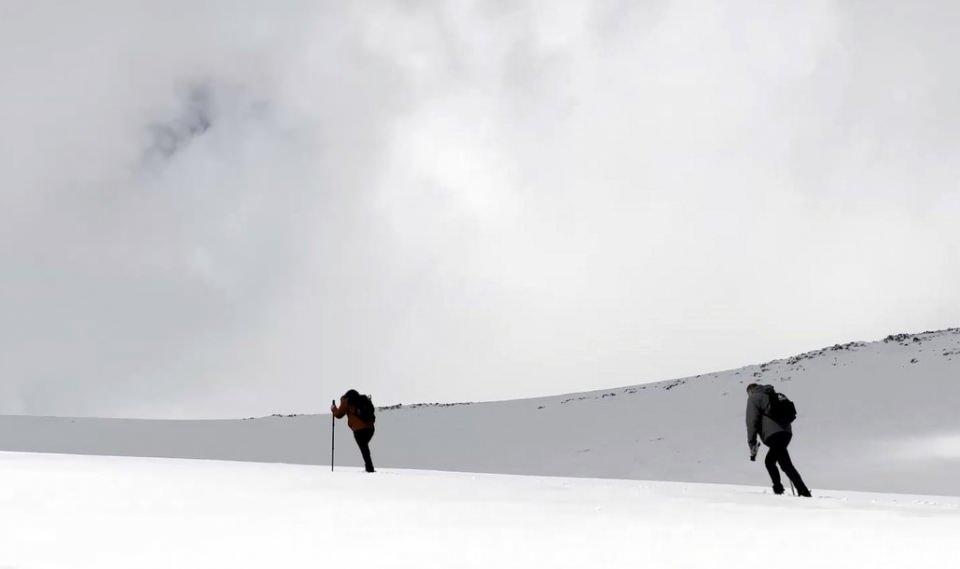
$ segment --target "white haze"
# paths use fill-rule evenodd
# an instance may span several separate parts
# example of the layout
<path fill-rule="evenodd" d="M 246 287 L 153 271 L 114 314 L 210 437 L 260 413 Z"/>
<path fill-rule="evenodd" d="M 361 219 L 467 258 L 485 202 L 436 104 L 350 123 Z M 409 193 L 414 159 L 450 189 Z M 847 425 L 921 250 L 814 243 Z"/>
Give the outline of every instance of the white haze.
<path fill-rule="evenodd" d="M 621 385 L 727 368 L 837 342 L 954 325 L 960 320 L 960 147 L 955 42 L 960 6 L 952 2 L 444 2 L 11 1 L 0 8 L 0 413 L 169 417 L 215 417 L 316 410 L 349 386 L 373 393 L 377 402 L 497 399 Z"/>

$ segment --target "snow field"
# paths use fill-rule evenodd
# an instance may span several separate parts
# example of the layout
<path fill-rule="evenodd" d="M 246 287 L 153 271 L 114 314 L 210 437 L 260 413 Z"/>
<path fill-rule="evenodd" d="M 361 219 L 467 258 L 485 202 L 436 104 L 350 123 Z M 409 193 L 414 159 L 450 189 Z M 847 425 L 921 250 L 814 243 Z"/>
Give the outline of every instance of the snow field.
<path fill-rule="evenodd" d="M 530 399 L 456 405 L 412 405 L 380 410 L 371 447 L 376 466 L 423 470 L 736 484 L 762 484 L 767 480 L 762 465 L 749 463 L 744 420 L 745 384 L 756 381 L 773 385 L 796 401 L 799 411 L 790 452 L 801 474 L 815 492 L 821 488 L 893 493 L 960 495 L 960 418 L 955 409 L 960 393 L 960 328 L 936 332 L 892 336 L 877 342 L 838 345 L 754 366 L 657 383 Z M 302 415 L 240 420 L 158 420 L 0 416 L 0 450 L 95 455 L 191 458 L 322 465 L 329 461 L 330 415 Z M 360 457 L 348 428 L 341 423 L 337 432 L 337 463 L 360 465 Z"/>
<path fill-rule="evenodd" d="M 369 475 L 347 467 L 333 473 L 319 466 L 163 459 L 0 453 L 0 568 L 171 568 L 333 566 L 355 556 L 367 567 L 500 567 L 601 567 L 614 562 L 633 567 L 891 567 L 950 567 L 960 556 L 960 499 L 822 491 L 813 500 L 772 495 L 764 488 L 684 483 L 388 470 Z"/>

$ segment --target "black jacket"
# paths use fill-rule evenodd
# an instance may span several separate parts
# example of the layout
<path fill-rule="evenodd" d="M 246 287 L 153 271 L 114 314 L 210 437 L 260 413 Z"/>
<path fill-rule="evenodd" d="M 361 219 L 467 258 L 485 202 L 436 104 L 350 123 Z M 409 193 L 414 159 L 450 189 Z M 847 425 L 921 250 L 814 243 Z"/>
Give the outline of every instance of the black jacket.
<path fill-rule="evenodd" d="M 748 398 L 745 415 L 747 428 L 748 442 L 752 449 L 758 436 L 765 443 L 771 435 L 780 432 L 793 433 L 789 424 L 779 424 L 770 417 L 772 402 L 771 398 L 776 397 L 775 389 L 771 386 L 767 385 L 755 390 Z"/>

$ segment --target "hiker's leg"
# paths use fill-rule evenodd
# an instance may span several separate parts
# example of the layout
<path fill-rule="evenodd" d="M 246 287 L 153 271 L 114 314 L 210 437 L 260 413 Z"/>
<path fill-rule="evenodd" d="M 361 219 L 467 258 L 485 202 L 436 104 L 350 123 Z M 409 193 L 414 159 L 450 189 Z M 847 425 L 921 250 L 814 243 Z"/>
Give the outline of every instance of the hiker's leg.
<path fill-rule="evenodd" d="M 374 472 L 374 468 L 369 447 L 369 443 L 373 436 L 374 432 L 374 428 L 366 428 L 354 432 L 355 439 L 361 452 L 364 462 L 365 470 L 368 472 Z"/>
<path fill-rule="evenodd" d="M 794 466 L 786 446 L 782 450 L 779 454 L 777 460 L 780 467 L 794 485 L 799 495 L 803 496 L 810 494 L 809 490 L 804 483 L 800 475 Z"/>
<path fill-rule="evenodd" d="M 776 464 L 779 459 L 780 451 L 784 449 L 779 446 L 770 446 L 766 455 L 764 462 L 767 471 L 772 481 L 775 493 L 779 487 L 779 492 L 782 492 L 782 487 L 780 474 Z"/>

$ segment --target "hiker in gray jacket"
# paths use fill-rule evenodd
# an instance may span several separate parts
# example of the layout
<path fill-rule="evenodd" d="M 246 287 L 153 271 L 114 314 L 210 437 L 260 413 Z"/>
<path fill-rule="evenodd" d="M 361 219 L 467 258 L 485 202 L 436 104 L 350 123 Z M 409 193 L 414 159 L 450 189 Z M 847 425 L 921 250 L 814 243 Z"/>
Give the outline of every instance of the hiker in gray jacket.
<path fill-rule="evenodd" d="M 764 462 L 773 484 L 774 494 L 783 494 L 784 490 L 777 464 L 794 485 L 800 496 L 811 497 L 811 493 L 792 463 L 787 448 L 792 438 L 792 430 L 789 423 L 773 420 L 771 411 L 777 395 L 772 386 L 753 383 L 747 386 L 748 399 L 746 409 L 746 422 L 751 461 L 755 461 L 759 446 L 758 437 L 769 449 Z"/>

